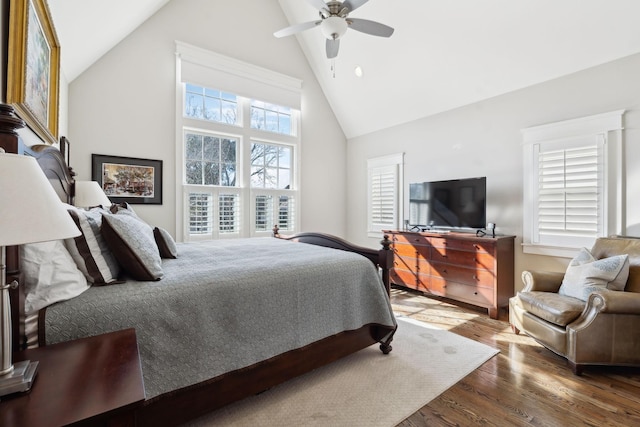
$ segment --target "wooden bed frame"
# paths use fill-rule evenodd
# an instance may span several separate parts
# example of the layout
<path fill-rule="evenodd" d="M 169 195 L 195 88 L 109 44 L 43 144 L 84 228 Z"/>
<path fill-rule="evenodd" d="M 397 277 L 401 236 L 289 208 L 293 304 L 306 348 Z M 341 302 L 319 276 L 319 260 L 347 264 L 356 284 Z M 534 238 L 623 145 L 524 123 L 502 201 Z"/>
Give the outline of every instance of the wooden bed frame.
<path fill-rule="evenodd" d="M 292 350 L 245 368 L 230 372 L 203 382 L 148 399 L 136 413 L 136 424 L 146 426 L 177 425 L 198 417 L 230 403 L 261 392 L 302 374 L 351 354 L 378 342 L 383 353 L 389 354 L 394 330 L 383 325 L 369 324 L 359 329 L 342 332 L 298 349 Z M 20 119 L 15 116 L 10 106 L 0 105 L 0 144 L 6 151 L 34 156 L 63 202 L 72 204 L 74 195 L 74 174 L 66 164 L 59 150 L 49 145 L 38 145 L 27 149 L 21 146 L 16 130 L 23 126 Z M 302 233 L 291 236 L 280 236 L 277 226 L 274 230 L 274 237 L 361 253 L 381 269 L 384 283 L 389 293 L 389 270 L 393 262 L 393 253 L 390 249 L 390 241 L 385 237 L 382 250 L 375 250 L 354 245 L 334 236 L 315 233 Z M 13 337 L 13 351 L 23 349 L 24 333 L 19 320 L 24 313 L 24 295 L 20 288 L 11 290 Z M 7 249 L 7 273 L 14 278 L 20 278 L 17 247 Z"/>

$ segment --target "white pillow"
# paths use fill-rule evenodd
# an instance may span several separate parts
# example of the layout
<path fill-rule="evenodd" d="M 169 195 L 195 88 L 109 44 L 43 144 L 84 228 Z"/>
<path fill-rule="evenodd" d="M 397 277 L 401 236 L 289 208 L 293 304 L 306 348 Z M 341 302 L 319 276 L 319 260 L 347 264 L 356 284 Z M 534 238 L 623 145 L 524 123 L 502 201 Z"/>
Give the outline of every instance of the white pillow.
<path fill-rule="evenodd" d="M 89 288 L 87 280 L 76 264 L 61 240 L 21 245 L 20 252 L 21 270 L 24 276 L 25 302 L 25 315 L 29 315 L 56 302 L 67 300 L 79 295 Z"/>
<path fill-rule="evenodd" d="M 558 294 L 577 298 L 586 302 L 590 293 L 599 288 L 620 291 L 624 290 L 628 278 L 629 270 L 629 262 L 627 254 L 596 260 L 586 248 L 582 248 L 576 257 L 570 262 L 559 290 Z"/>

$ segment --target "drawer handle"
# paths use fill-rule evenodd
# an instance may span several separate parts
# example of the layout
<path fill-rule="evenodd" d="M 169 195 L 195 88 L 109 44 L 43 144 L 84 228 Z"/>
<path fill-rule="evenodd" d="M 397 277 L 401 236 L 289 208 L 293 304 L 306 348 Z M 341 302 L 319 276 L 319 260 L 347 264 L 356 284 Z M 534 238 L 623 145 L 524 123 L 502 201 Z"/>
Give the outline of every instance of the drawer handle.
<path fill-rule="evenodd" d="M 447 269 L 443 269 L 443 273 L 447 274 L 445 273 L 447 273 Z"/>
<path fill-rule="evenodd" d="M 475 290 L 474 295 L 478 295 L 478 292 L 476 291 Z"/>
<path fill-rule="evenodd" d="M 473 279 L 476 280 L 478 280 L 478 276 L 477 275 L 473 275 Z"/>

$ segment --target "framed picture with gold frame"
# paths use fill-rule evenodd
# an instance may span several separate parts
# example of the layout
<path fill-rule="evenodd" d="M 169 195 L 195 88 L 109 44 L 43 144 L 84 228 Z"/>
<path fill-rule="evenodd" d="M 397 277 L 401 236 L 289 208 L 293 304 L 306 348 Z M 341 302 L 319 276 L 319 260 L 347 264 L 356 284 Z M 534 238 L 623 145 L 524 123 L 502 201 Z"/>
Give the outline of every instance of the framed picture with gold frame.
<path fill-rule="evenodd" d="M 45 0 L 11 0 L 9 8 L 9 33 L 6 102 L 12 105 L 18 114 L 36 134 L 40 136 L 46 143 L 53 144 L 57 142 L 58 122 L 60 47 L 48 7 Z"/>

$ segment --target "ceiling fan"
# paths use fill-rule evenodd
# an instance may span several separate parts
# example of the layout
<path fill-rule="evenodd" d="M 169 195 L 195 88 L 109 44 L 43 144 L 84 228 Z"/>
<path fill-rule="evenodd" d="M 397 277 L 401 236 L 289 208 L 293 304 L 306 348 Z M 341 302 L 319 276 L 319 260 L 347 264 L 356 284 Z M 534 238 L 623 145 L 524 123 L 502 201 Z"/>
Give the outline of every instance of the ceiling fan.
<path fill-rule="evenodd" d="M 329 59 L 335 58 L 338 54 L 340 39 L 345 33 L 350 28 L 354 30 L 368 34 L 383 37 L 390 37 L 394 31 L 392 27 L 373 21 L 355 18 L 350 18 L 349 14 L 364 4 L 369 0 L 345 0 L 341 2 L 332 0 L 325 3 L 323 0 L 307 0 L 311 5 L 319 9 L 320 20 L 297 24 L 287 27 L 275 32 L 274 36 L 279 38 L 291 35 L 319 26 L 323 34 L 326 38 L 326 54 Z"/>

